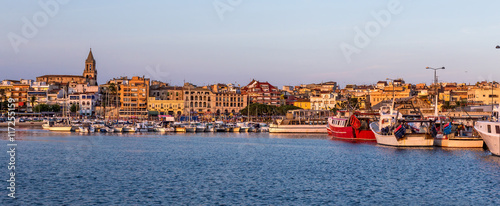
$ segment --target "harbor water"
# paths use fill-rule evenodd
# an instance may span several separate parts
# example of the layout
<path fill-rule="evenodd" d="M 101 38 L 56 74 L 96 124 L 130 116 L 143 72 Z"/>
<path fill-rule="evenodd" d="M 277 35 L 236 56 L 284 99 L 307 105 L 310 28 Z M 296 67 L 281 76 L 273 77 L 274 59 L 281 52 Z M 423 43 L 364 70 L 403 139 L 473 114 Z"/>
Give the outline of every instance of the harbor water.
<path fill-rule="evenodd" d="M 413 203 L 419 205 L 500 205 L 500 157 L 492 156 L 487 150 L 479 149 L 408 148 L 402 149 L 379 146 L 373 143 L 355 143 L 328 139 L 328 135 L 285 135 L 262 133 L 211 133 L 161 134 L 157 133 L 101 134 L 82 135 L 78 133 L 59 133 L 29 128 L 17 130 L 16 177 L 16 200 L 7 196 L 7 181 L 3 183 L 3 195 L 0 199 L 0 205 L 187 205 L 358 205 L 393 205 Z M 4 181 L 8 179 L 7 165 L 9 157 L 5 151 L 1 156 L 4 163 L 1 176 Z M 1 129 L 2 145 L 8 144 L 6 129 Z"/>

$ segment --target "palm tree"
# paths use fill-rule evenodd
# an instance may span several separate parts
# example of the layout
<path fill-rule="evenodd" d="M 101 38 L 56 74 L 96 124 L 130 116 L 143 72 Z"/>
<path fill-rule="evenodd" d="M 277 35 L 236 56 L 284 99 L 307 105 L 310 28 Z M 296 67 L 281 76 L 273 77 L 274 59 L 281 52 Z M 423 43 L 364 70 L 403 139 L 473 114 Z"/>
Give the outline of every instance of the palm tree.
<path fill-rule="evenodd" d="M 115 99 L 115 96 L 117 92 L 117 88 L 115 84 L 113 83 L 111 83 L 108 87 L 109 90 L 113 96 L 113 99 Z M 116 102 L 113 102 L 113 103 L 116 107 L 116 103 L 115 105 Z"/>
<path fill-rule="evenodd" d="M 31 96 L 30 101 L 32 108 L 34 107 L 34 103 L 36 102 L 36 97 L 35 96 Z"/>

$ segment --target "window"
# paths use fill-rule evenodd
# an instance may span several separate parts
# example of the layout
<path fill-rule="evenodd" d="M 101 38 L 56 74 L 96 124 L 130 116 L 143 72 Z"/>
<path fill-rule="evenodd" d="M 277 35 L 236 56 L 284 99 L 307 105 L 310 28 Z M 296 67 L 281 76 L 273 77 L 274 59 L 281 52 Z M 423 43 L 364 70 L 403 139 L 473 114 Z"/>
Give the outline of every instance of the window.
<path fill-rule="evenodd" d="M 500 126 L 498 125 L 495 126 L 496 130 L 496 133 L 499 134 L 500 134 Z"/>
<path fill-rule="evenodd" d="M 488 133 L 492 133 L 491 129 L 491 125 L 487 125 Z"/>

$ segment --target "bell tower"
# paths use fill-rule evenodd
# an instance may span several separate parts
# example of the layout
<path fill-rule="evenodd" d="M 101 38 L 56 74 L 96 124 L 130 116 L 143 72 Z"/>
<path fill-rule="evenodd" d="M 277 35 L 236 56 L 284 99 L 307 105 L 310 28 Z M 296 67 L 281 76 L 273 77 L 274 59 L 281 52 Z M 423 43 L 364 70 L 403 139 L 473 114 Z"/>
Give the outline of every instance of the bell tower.
<path fill-rule="evenodd" d="M 96 65 L 96 63 L 92 53 L 91 48 L 88 57 L 85 62 L 85 68 L 83 74 L 83 76 L 90 85 L 95 86 L 97 86 L 97 71 L 95 67 Z"/>

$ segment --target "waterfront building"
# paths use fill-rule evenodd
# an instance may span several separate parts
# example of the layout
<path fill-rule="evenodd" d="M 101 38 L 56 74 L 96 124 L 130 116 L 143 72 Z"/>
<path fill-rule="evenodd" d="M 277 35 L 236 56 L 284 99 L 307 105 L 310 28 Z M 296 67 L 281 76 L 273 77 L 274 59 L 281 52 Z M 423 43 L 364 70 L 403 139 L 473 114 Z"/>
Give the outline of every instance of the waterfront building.
<path fill-rule="evenodd" d="M 477 86 L 467 91 L 467 101 L 469 104 L 476 105 L 489 105 L 493 104 L 498 105 L 500 102 L 500 91 L 499 84 L 493 84 L 489 83 L 491 84 Z"/>
<path fill-rule="evenodd" d="M 183 93 L 184 101 L 186 112 L 183 113 L 188 115 L 187 111 L 191 113 L 191 115 L 201 114 L 214 113 L 213 103 L 214 95 L 212 91 L 206 87 L 198 87 L 189 83 L 185 83 L 183 89 Z"/>
<path fill-rule="evenodd" d="M 158 115 L 172 115 L 170 116 L 178 117 L 184 114 L 184 104 L 185 106 L 184 100 L 180 99 L 174 100 L 163 100 L 157 97 L 149 97 L 148 100 L 148 113 L 155 116 Z"/>
<path fill-rule="evenodd" d="M 375 105 L 385 100 L 392 100 L 394 95 L 395 99 L 407 98 L 416 94 L 413 89 L 413 86 L 409 84 L 408 85 L 404 83 L 404 80 L 400 79 L 396 80 L 394 80 L 394 82 L 386 86 L 385 85 L 383 89 L 379 89 L 372 92 L 370 92 L 370 96 L 369 101 L 370 101 L 370 105 Z"/>
<path fill-rule="evenodd" d="M 311 103 L 310 99 L 297 99 L 293 104 L 294 106 L 299 107 L 305 110 L 309 110 L 313 107 L 311 107 Z"/>
<path fill-rule="evenodd" d="M 15 100 L 14 106 L 15 104 L 15 109 L 19 112 L 27 112 L 28 102 L 28 93 L 30 86 L 29 84 L 19 83 L 17 84 L 13 84 L 12 88 L 10 92 L 10 98 L 11 98 Z"/>
<path fill-rule="evenodd" d="M 150 79 L 142 77 L 135 76 L 130 79 L 121 82 L 119 89 L 121 103 L 120 107 L 119 116 L 121 118 L 132 118 L 143 119 L 147 118 L 148 114 L 147 109 L 147 100 L 149 92 Z"/>
<path fill-rule="evenodd" d="M 256 103 L 270 105 L 279 106 L 280 104 L 280 93 L 276 87 L 267 82 L 261 82 L 254 80 L 252 80 L 248 85 L 241 88 L 241 92 L 243 95 L 247 95 L 250 100 L 251 103 Z"/>
<path fill-rule="evenodd" d="M 68 108 L 71 108 L 72 105 L 77 105 L 79 109 L 78 109 L 77 113 L 80 115 L 85 116 L 93 116 L 95 113 L 95 109 L 97 102 L 98 98 L 98 94 L 94 93 L 75 93 L 73 94 L 69 94 L 67 100 Z"/>
<path fill-rule="evenodd" d="M 248 102 L 247 96 L 242 94 L 236 93 L 237 92 L 223 91 L 225 92 L 214 93 L 214 112 L 219 115 L 220 114 L 227 114 L 231 113 L 234 114 L 238 113 L 247 106 Z"/>
<path fill-rule="evenodd" d="M 152 85 L 150 88 L 149 96 L 161 100 L 183 100 L 183 87 L 172 86 L 164 85 Z"/>
<path fill-rule="evenodd" d="M 74 83 L 81 84 L 88 83 L 91 85 L 96 86 L 97 84 L 97 77 L 96 62 L 94 58 L 91 49 L 85 63 L 85 67 L 82 75 L 45 75 L 37 77 L 36 76 L 36 81 L 39 82 L 45 82 L 48 84 L 67 85 L 70 83 Z"/>

